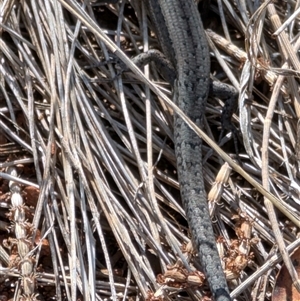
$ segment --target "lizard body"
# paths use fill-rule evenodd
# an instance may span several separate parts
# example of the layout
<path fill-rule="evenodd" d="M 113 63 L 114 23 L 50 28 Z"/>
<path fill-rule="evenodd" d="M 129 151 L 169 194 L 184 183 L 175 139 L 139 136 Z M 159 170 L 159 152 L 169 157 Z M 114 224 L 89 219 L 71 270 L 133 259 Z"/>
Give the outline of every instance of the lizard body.
<path fill-rule="evenodd" d="M 163 52 L 173 65 L 176 72 L 176 79 L 174 83 L 174 101 L 198 126 L 202 125 L 210 84 L 210 59 L 208 43 L 201 19 L 193 0 L 147 0 L 147 5 L 159 39 Z M 188 126 L 184 121 L 175 114 L 174 119 L 174 129 L 175 151 L 177 160 L 178 176 L 181 189 L 182 200 L 193 239 L 199 255 L 200 262 L 202 266 L 214 299 L 218 301 L 231 301 L 225 277 L 216 245 L 214 234 L 208 208 L 202 169 L 202 141 Z"/>

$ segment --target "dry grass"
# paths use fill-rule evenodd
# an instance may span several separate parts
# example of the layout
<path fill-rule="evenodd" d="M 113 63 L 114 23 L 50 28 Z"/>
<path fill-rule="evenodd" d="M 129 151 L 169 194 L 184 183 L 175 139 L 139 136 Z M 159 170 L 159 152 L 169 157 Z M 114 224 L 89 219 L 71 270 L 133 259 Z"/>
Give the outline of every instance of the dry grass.
<path fill-rule="evenodd" d="M 160 48 L 153 34 L 148 36 L 146 15 L 140 0 L 124 1 L 118 5 L 100 5 L 98 1 L 79 3 L 72 0 L 44 0 L 20 1 L 1 1 L 0 46 L 0 152 L 1 244 L 9 248 L 0 249 L 1 268 L 0 299 L 79 300 L 132 300 L 189 299 L 188 294 L 199 300 L 202 293 L 210 295 L 200 272 L 187 272 L 190 268 L 200 270 L 190 249 L 190 237 L 180 200 L 172 138 L 172 110 L 165 104 L 171 96 L 171 87 L 160 78 L 154 65 L 144 69 L 146 79 L 133 65 L 129 58 L 149 48 Z M 261 7 L 244 7 L 241 1 L 225 1 L 218 7 L 214 0 L 207 26 L 217 33 L 208 32 L 213 54 L 212 73 L 215 78 L 231 84 L 240 90 L 238 115 L 234 115 L 233 122 L 240 131 L 240 158 L 244 173 L 237 169 L 231 159 L 223 156 L 233 168 L 233 172 L 216 151 L 211 153 L 210 142 L 204 145 L 204 173 L 207 190 L 214 189 L 210 201 L 212 217 L 230 287 L 236 300 L 269 299 L 282 261 L 277 248 L 283 243 L 291 250 L 300 245 L 296 237 L 299 224 L 299 183 L 298 179 L 299 137 L 297 122 L 299 115 L 298 50 L 297 21 L 292 14 L 295 8 L 282 5 L 273 7 L 268 3 Z M 222 100 L 210 99 L 207 107 L 205 131 L 211 140 L 219 143 L 225 152 L 236 158 L 231 133 L 219 140 Z M 274 196 L 271 200 L 277 209 L 258 191 L 260 182 Z M 287 29 L 277 36 L 272 35 L 279 25 L 290 18 Z M 22 199 L 21 203 L 10 203 L 15 192 Z M 21 242 L 27 246 L 29 253 L 23 254 Z M 256 188 L 249 184 L 247 176 L 254 179 Z M 125 64 L 129 69 L 123 73 Z M 223 165 L 222 172 L 215 178 Z"/>

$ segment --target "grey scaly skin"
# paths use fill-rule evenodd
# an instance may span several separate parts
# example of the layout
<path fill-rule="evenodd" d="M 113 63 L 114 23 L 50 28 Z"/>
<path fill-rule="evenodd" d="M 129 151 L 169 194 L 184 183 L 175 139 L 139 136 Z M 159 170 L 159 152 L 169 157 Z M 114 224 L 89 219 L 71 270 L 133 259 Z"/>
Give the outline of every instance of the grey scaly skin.
<path fill-rule="evenodd" d="M 165 55 L 174 65 L 177 74 L 174 86 L 174 101 L 198 126 L 202 125 L 210 83 L 210 61 L 209 50 L 205 32 L 198 12 L 193 0 L 145 0 L 156 30 L 157 35 Z M 202 169 L 202 140 L 175 114 L 174 121 L 174 129 L 175 149 L 182 200 L 193 239 L 199 255 L 200 262 L 204 270 L 214 301 L 231 301 L 227 284 L 216 245 L 208 208 Z"/>

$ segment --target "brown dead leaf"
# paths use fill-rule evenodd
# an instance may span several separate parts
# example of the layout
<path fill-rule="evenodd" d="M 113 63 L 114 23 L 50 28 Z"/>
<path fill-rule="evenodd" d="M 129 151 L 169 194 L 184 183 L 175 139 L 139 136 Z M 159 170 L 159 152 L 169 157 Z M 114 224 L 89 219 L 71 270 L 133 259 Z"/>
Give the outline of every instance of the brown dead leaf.
<path fill-rule="evenodd" d="M 39 195 L 39 189 L 36 188 L 32 186 L 26 186 L 23 190 L 23 191 L 25 194 L 24 198 L 27 206 L 31 206 L 34 207 L 36 206 Z"/>
<path fill-rule="evenodd" d="M 272 296 L 272 301 L 300 301 L 300 294 L 296 289 L 293 284 L 292 280 L 289 274 L 285 265 L 283 265 L 277 275 L 277 277 L 273 291 Z M 292 254 L 291 255 L 291 259 L 299 278 L 300 276 L 300 248 L 299 248 Z"/>

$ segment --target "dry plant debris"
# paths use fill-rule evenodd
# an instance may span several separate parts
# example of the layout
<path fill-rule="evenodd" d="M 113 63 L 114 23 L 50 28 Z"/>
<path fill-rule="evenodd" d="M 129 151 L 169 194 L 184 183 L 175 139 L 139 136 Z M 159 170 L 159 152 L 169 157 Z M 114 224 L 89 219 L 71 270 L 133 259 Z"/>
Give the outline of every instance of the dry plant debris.
<path fill-rule="evenodd" d="M 174 111 L 166 103 L 171 96 L 171 88 L 159 75 L 154 64 L 144 68 L 144 77 L 131 62 L 130 58 L 141 52 L 159 48 L 142 1 L 134 0 L 108 4 L 98 1 L 46 0 L 16 1 L 1 1 L 0 44 L 0 203 L 1 207 L 0 224 L 0 300 L 153 300 L 183 300 L 193 296 L 193 300 L 209 300 L 210 296 L 199 266 L 195 262 L 187 225 L 181 205 L 172 138 L 172 116 Z M 221 151 L 213 152 L 208 145 L 204 144 L 204 171 L 207 192 L 213 187 L 210 197 L 211 212 L 221 256 L 233 297 L 237 300 L 270 300 L 277 273 L 282 265 L 286 266 L 295 288 L 299 288 L 297 275 L 288 254 L 299 246 L 299 167 L 300 141 L 299 112 L 298 2 L 266 1 L 211 1 L 209 16 L 205 21 L 212 54 L 212 75 L 215 79 L 229 83 L 240 90 L 239 107 L 232 123 L 239 131 L 240 158 L 243 173 L 226 157 L 226 163 L 221 158 Z M 211 140 L 217 142 L 227 154 L 236 157 L 231 133 L 220 138 L 220 116 L 223 104 L 220 99 L 210 99 L 206 112 L 205 131 Z M 247 180 L 255 180 L 255 189 Z M 261 182 L 265 189 L 257 192 Z"/>

